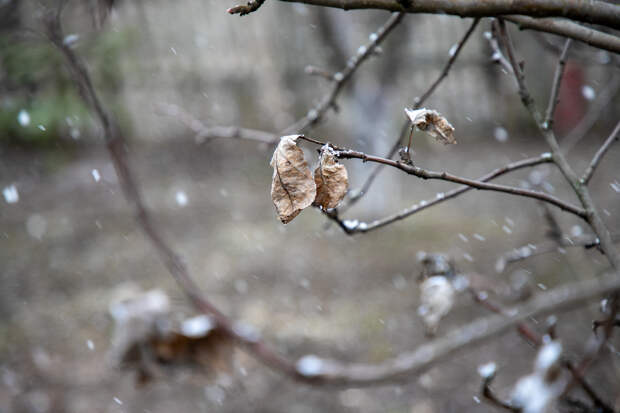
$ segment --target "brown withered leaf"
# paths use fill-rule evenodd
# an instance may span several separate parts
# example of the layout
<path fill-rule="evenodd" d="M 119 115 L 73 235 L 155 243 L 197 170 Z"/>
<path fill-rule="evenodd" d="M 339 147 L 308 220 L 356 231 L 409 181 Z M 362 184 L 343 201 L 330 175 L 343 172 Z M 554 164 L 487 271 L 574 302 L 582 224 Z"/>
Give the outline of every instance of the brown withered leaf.
<path fill-rule="evenodd" d="M 273 154 L 270 164 L 274 168 L 271 190 L 271 196 L 279 217 L 284 224 L 288 223 L 293 219 L 305 208 L 311 205 L 316 195 L 316 185 L 304 156 L 303 151 L 297 146 L 296 142 L 299 137 L 298 135 L 282 136 Z"/>
<path fill-rule="evenodd" d="M 434 110 L 424 109 L 415 110 L 407 108 L 405 108 L 405 112 L 414 126 L 434 137 L 438 141 L 444 144 L 456 144 L 457 142 L 453 135 L 454 128 L 441 114 Z"/>
<path fill-rule="evenodd" d="M 331 147 L 327 145 L 322 147 L 319 163 L 314 172 L 314 180 L 316 184 L 316 197 L 313 204 L 321 207 L 325 209 L 335 208 L 345 196 L 348 188 L 348 174 L 345 166 L 339 163 Z"/>
<path fill-rule="evenodd" d="M 208 377 L 213 377 L 220 373 L 229 374 L 232 368 L 235 347 L 231 336 L 208 315 L 200 315 L 186 319 L 179 323 L 173 315 L 168 296 L 161 289 L 141 293 L 137 288 L 121 292 L 120 296 L 110 304 L 110 314 L 116 323 L 108 356 L 110 361 L 116 366 L 124 370 L 135 371 L 138 385 L 144 385 L 155 379 L 167 377 L 172 371 L 195 371 Z"/>

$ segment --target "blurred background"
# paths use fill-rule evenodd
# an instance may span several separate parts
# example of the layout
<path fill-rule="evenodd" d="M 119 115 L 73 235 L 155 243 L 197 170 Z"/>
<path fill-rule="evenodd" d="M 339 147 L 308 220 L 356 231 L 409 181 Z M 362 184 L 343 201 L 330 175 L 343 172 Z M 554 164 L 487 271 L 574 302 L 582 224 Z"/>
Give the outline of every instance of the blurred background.
<path fill-rule="evenodd" d="M 63 17 L 67 43 L 86 60 L 98 93 L 117 119 L 129 143 L 129 156 L 146 202 L 167 239 L 186 262 L 204 291 L 223 312 L 261 330 L 265 339 L 292 358 L 311 353 L 352 361 L 379 362 L 427 341 L 417 310 L 419 264 L 414 257 L 422 250 L 450 255 L 459 271 L 473 275 L 494 292 L 525 278 L 534 293 L 560 284 L 594 276 L 607 268 L 606 258 L 594 249 L 566 248 L 500 268 L 496 261 L 508 251 L 547 240 L 548 221 L 537 201 L 477 190 L 374 232 L 350 237 L 310 208 L 285 227 L 278 221 L 270 197 L 272 145 L 227 139 L 198 142 L 189 126 L 164 108 L 174 105 L 208 125 L 235 125 L 277 133 L 307 114 L 332 87 L 328 80 L 305 73 L 308 64 L 332 72 L 343 71 L 347 61 L 390 16 L 378 11 L 347 12 L 268 0 L 258 12 L 241 18 L 226 14 L 231 0 L 68 1 Z M 517 378 L 529 371 L 536 352 L 513 331 L 454 357 L 423 374 L 396 384 L 362 389 L 314 388 L 292 382 L 238 351 L 225 369 L 215 361 L 204 369 L 178 368 L 143 386 L 135 385 L 135 371 L 116 368 L 110 360 L 114 323 L 108 309 L 129 291 L 159 289 L 169 294 L 176 317 L 195 315 L 136 225 L 102 141 L 98 123 L 83 104 L 60 55 L 43 37 L 40 19 L 49 2 L 0 0 L 0 294 L 0 412 L 116 412 L 221 411 L 302 412 L 325 411 L 402 412 L 495 411 L 480 401 L 477 365 L 496 360 L 499 370 L 495 387 L 506 396 Z M 422 167 L 474 178 L 507 163 L 548 151 L 518 97 L 514 80 L 493 62 L 485 33 L 491 22 L 482 20 L 446 79 L 424 106 L 440 111 L 454 125 L 458 145 L 442 146 L 420 132 L 415 135 L 414 162 Z M 383 157 L 400 132 L 406 108 L 432 84 L 472 20 L 446 16 L 410 15 L 386 39 L 379 54 L 363 64 L 338 99 L 338 110 L 309 135 Z M 576 170 L 582 170 L 618 120 L 620 79 L 617 56 L 573 42 L 554 127 Z M 385 169 L 364 199 L 344 214 L 347 218 L 371 222 L 454 188 L 450 183 L 425 181 Z M 527 80 L 540 108 L 545 108 L 562 38 L 517 30 L 509 27 L 524 62 Z M 590 185 L 608 226 L 616 233 L 620 223 L 620 145 L 613 145 Z M 558 330 L 568 355 L 580 355 L 598 309 L 596 304 L 559 315 Z M 497 182 L 538 188 L 577 203 L 556 169 L 544 166 L 509 174 Z M 620 357 L 606 351 L 588 376 L 610 403 L 620 406 Z M 465 293 L 458 296 L 456 308 L 440 325 L 438 335 L 485 314 Z M 552 213 L 567 236 L 589 235 L 589 227 L 574 217 L 553 208 Z M 353 160 L 347 162 L 351 189 L 358 189 L 374 168 Z M 544 322 L 531 319 L 532 327 L 544 332 Z M 315 147 L 306 146 L 308 158 L 316 160 Z M 514 304 L 514 296 L 495 299 Z"/>

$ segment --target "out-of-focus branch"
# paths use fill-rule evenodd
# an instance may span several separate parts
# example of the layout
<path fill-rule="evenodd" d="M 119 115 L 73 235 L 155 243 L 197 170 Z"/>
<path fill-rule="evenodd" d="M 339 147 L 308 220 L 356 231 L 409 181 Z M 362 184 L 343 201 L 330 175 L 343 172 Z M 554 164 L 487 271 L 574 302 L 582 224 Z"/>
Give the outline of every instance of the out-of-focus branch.
<path fill-rule="evenodd" d="M 496 395 L 494 391 L 490 387 L 495 376 L 494 374 L 483 378 L 481 389 L 481 393 L 485 399 L 493 405 L 497 407 L 508 411 L 517 413 L 523 411 L 520 408 L 513 406 L 510 402 L 502 400 L 499 396 Z"/>
<path fill-rule="evenodd" d="M 577 0 L 487 0 L 483 1 L 475 0 L 415 0 L 411 1 L 395 0 L 280 0 L 287 2 L 302 3 L 319 6 L 338 8 L 346 10 L 361 9 L 382 9 L 396 12 L 441 14 L 456 15 L 462 17 L 490 17 L 506 15 L 523 15 L 535 17 L 563 17 L 578 21 L 602 25 L 616 29 L 620 28 L 620 6 L 602 1 L 596 0 L 585 1 Z"/>
<path fill-rule="evenodd" d="M 595 405 L 604 413 L 614 413 L 614 410 L 602 398 L 577 370 L 573 362 L 566 357 L 562 357 L 562 366 L 571 372 L 575 381 L 579 384 Z M 494 313 L 508 315 L 509 311 L 505 310 L 501 306 L 490 301 L 487 296 L 470 287 L 469 290 L 475 301 L 488 310 Z M 523 321 L 516 324 L 517 331 L 522 337 L 530 343 L 538 347 L 544 342 L 541 337 Z M 496 405 L 493 399 L 495 395 L 491 393 L 487 395 L 486 390 L 490 390 L 490 385 L 494 375 L 485 378 L 483 382 L 483 395 Z M 503 405 L 499 407 L 512 407 L 509 403 L 503 401 L 498 398 L 496 399 Z M 551 328 L 552 332 L 555 330 L 554 324 Z"/>
<path fill-rule="evenodd" d="M 283 134 L 296 133 L 300 133 L 314 126 L 320 122 L 329 110 L 335 106 L 336 100 L 343 88 L 360 66 L 366 60 L 373 54 L 377 47 L 402 20 L 406 14 L 402 13 L 393 13 L 383 26 L 380 27 L 375 33 L 371 34 L 369 43 L 359 48 L 358 53 L 350 58 L 342 71 L 338 72 L 333 75 L 334 82 L 329 93 L 323 97 L 319 104 L 310 110 L 304 117 L 288 127 L 283 132 Z"/>
<path fill-rule="evenodd" d="M 572 248 L 579 247 L 587 249 L 593 248 L 600 245 L 599 239 L 595 236 L 589 236 L 571 237 L 562 236 L 560 239 L 541 243 L 524 245 L 513 250 L 505 253 L 500 256 L 497 261 L 496 268 L 501 273 L 507 265 L 541 255 L 558 252 L 563 248 Z M 620 241 L 620 233 L 616 233 L 612 235 L 612 240 L 616 242 Z"/>
<path fill-rule="evenodd" d="M 589 109 L 586 114 L 576 127 L 567 134 L 562 141 L 562 151 L 566 154 L 570 152 L 588 133 L 592 129 L 599 119 L 602 113 L 608 108 L 611 101 L 617 96 L 620 89 L 620 77 L 615 72 L 608 80 L 604 82 L 605 87 Z"/>
<path fill-rule="evenodd" d="M 538 19 L 525 16 L 514 16 L 510 15 L 502 18 L 517 25 L 521 30 L 530 29 L 566 37 L 582 42 L 594 47 L 616 53 L 620 53 L 620 38 L 614 35 L 580 25 L 569 20 L 554 18 L 540 18 Z"/>
<path fill-rule="evenodd" d="M 408 218 L 408 217 L 433 206 L 446 201 L 473 189 L 471 186 L 460 186 L 444 193 L 438 194 L 435 199 L 422 201 L 393 215 L 372 222 L 364 225 L 347 226 L 333 211 L 327 211 L 327 216 L 338 223 L 341 228 L 348 234 L 362 233 L 371 231 L 388 225 L 394 222 Z M 545 155 L 534 158 L 530 158 L 515 162 L 496 169 L 478 178 L 477 181 L 486 182 L 512 171 L 545 163 L 551 162 L 551 159 Z"/>
<path fill-rule="evenodd" d="M 230 14 L 238 14 L 242 16 L 249 14 L 259 9 L 266 0 L 253 0 L 244 5 L 238 5 L 230 8 L 226 11 Z"/>
<path fill-rule="evenodd" d="M 567 39 L 565 43 L 559 58 L 555 73 L 548 104 L 544 122 L 545 128 L 552 130 L 553 126 L 555 109 L 559 101 L 558 97 L 562 79 L 563 78 L 566 61 L 568 53 L 571 43 L 571 39 Z"/>
<path fill-rule="evenodd" d="M 249 140 L 271 144 L 275 143 L 279 140 L 279 136 L 265 131 L 234 126 L 208 126 L 201 121 L 194 117 L 179 106 L 170 104 L 162 104 L 157 107 L 160 112 L 166 115 L 177 119 L 195 133 L 195 139 L 196 143 L 202 143 L 217 139 L 238 139 Z"/>
<path fill-rule="evenodd" d="M 600 163 L 603 157 L 610 147 L 613 142 L 619 138 L 620 132 L 620 120 L 610 135 L 596 153 L 592 159 L 589 165 L 583 175 L 581 179 L 581 184 L 587 185 L 592 177 L 593 173 Z"/>

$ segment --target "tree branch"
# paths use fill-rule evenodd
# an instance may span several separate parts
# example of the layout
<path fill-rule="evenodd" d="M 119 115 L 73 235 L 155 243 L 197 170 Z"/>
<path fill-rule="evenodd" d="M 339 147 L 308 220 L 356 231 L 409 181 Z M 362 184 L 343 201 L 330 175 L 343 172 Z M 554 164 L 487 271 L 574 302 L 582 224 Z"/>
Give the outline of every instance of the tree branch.
<path fill-rule="evenodd" d="M 373 54 L 377 47 L 402 20 L 406 14 L 402 13 L 393 13 L 383 26 L 380 27 L 375 33 L 371 34 L 369 43 L 359 48 L 357 54 L 352 56 L 348 61 L 344 69 L 333 76 L 334 82 L 330 91 L 320 102 L 317 106 L 309 110 L 306 116 L 296 122 L 285 129 L 281 134 L 300 133 L 314 126 L 320 122 L 329 110 L 335 106 L 335 101 L 345 85 L 365 60 Z"/>
<path fill-rule="evenodd" d="M 471 24 L 464 35 L 458 42 L 454 51 L 444 66 L 440 74 L 437 78 L 421 96 L 414 99 L 413 109 L 419 109 L 448 75 L 454 63 L 459 56 L 464 46 L 469 39 L 479 23 L 480 19 L 476 18 Z M 339 208 L 340 213 L 344 212 L 359 201 L 366 194 L 381 171 L 384 165 L 377 165 L 354 195 L 350 197 L 346 205 Z M 407 118 L 403 124 L 398 137 L 385 157 L 391 159 L 398 149 L 403 136 L 409 129 L 410 122 Z"/>
<path fill-rule="evenodd" d="M 586 114 L 576 127 L 569 132 L 562 140 L 562 152 L 565 154 L 569 153 L 587 134 L 591 130 L 608 107 L 610 103 L 620 91 L 620 77 L 614 73 L 611 77 L 604 82 L 605 87 L 593 104 L 588 110 Z"/>
<path fill-rule="evenodd" d="M 253 0 L 244 5 L 238 5 L 230 8 L 226 11 L 230 14 L 238 14 L 242 16 L 249 14 L 259 9 L 266 0 Z"/>
<path fill-rule="evenodd" d="M 518 26 L 520 30 L 530 29 L 548 33 L 558 35 L 582 42 L 594 47 L 616 53 L 620 53 L 620 37 L 577 24 L 569 20 L 554 18 L 540 18 L 538 19 L 525 16 L 515 16 L 509 15 L 503 17 L 506 21 L 510 21 Z"/>
<path fill-rule="evenodd" d="M 602 25 L 616 29 L 620 28 L 620 6 L 598 0 L 583 1 L 579 0 L 487 0 L 483 1 L 475 0 L 415 0 L 411 1 L 387 0 L 280 0 L 287 2 L 292 2 L 350 10 L 357 9 L 382 9 L 396 12 L 442 14 L 454 15 L 462 17 L 490 17 L 515 14 L 536 17 L 563 17 L 578 21 Z"/>
<path fill-rule="evenodd" d="M 595 170 L 598 166 L 606 152 L 608 151 L 614 141 L 617 140 L 620 134 L 620 120 L 610 135 L 599 149 L 592 159 L 583 176 L 580 181 L 583 185 L 587 185 L 592 177 Z"/>
<path fill-rule="evenodd" d="M 350 150 L 340 150 L 336 149 L 336 157 L 343 159 L 360 159 L 365 162 L 373 162 L 382 164 L 396 168 L 408 174 L 416 176 L 423 179 L 434 179 L 452 182 L 469 186 L 476 189 L 487 190 L 502 192 L 520 196 L 532 198 L 547 202 L 556 206 L 563 210 L 574 214 L 582 218 L 586 218 L 586 211 L 546 193 L 525 189 L 483 182 L 453 175 L 446 172 L 439 172 L 429 171 L 419 167 L 393 160 L 365 154 L 366 153 Z"/>
<path fill-rule="evenodd" d="M 480 19 L 476 18 L 471 24 L 463 36 L 458 42 L 455 50 L 444 66 L 440 74 L 437 78 L 421 96 L 414 99 L 413 109 L 419 109 L 448 75 L 454 63 L 459 56 L 464 46 L 469 39 L 479 23 Z M 339 208 L 339 212 L 344 212 L 360 200 L 366 194 L 381 171 L 384 165 L 377 165 L 370 174 L 356 193 L 350 197 L 346 205 Z M 391 159 L 398 149 L 403 136 L 409 129 L 410 122 L 408 119 L 403 123 L 398 137 L 385 157 Z"/>
<path fill-rule="evenodd" d="M 328 217 L 337 222 L 346 233 L 351 234 L 368 232 L 388 225 L 392 223 L 406 218 L 430 207 L 456 197 L 461 194 L 474 189 L 472 186 L 460 186 L 449 191 L 438 195 L 435 199 L 429 200 L 424 200 L 408 208 L 388 217 L 363 225 L 358 225 L 352 228 L 345 226 L 343 221 L 338 218 L 337 214 L 328 214 Z M 476 180 L 481 182 L 486 182 L 512 171 L 545 163 L 553 162 L 548 156 L 544 155 L 534 158 L 530 158 L 515 162 L 496 169 Z"/>
<path fill-rule="evenodd" d="M 566 60 L 571 43 L 571 39 L 567 39 L 565 43 L 559 58 L 554 77 L 544 123 L 545 129 L 553 129 L 554 115 L 555 109 L 559 101 L 558 96 L 565 68 Z"/>
<path fill-rule="evenodd" d="M 195 141 L 200 144 L 206 142 L 216 139 L 241 139 L 273 144 L 278 142 L 280 137 L 275 134 L 260 130 L 245 128 L 234 126 L 209 126 L 194 117 L 179 106 L 170 104 L 162 104 L 158 106 L 158 110 L 165 115 L 173 117 L 177 119 L 195 133 Z"/>
<path fill-rule="evenodd" d="M 551 129 L 546 128 L 541 115 L 538 111 L 534 101 L 526 85 L 522 66 L 517 62 L 513 46 L 504 22 L 500 19 L 497 23 L 499 27 L 500 38 L 507 52 L 518 85 L 521 101 L 534 120 L 539 130 L 552 151 L 553 160 L 579 199 L 586 212 L 585 219 L 590 225 L 600 241 L 600 246 L 610 262 L 614 270 L 620 270 L 620 255 L 614 245 L 609 231 L 602 219 L 590 195 L 588 188 L 580 182 L 565 156 L 561 151 L 554 133 Z"/>

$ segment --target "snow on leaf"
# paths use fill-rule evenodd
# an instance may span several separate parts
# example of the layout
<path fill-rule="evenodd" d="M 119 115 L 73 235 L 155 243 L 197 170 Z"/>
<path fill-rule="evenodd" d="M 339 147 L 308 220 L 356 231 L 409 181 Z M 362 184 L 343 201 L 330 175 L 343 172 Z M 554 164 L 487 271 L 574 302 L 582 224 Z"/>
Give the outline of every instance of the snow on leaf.
<path fill-rule="evenodd" d="M 304 209 L 312 204 L 316 196 L 316 185 L 302 151 L 296 144 L 299 135 L 283 136 L 273 154 L 270 164 L 274 168 L 271 190 L 271 196 L 280 220 L 285 224 L 290 222 Z"/>
<path fill-rule="evenodd" d="M 456 144 L 457 142 L 453 135 L 454 127 L 441 114 L 434 110 L 425 109 L 413 110 L 414 109 L 405 108 L 405 112 L 414 126 L 420 130 L 425 132 L 434 137 L 438 141 L 444 144 Z"/>
<path fill-rule="evenodd" d="M 325 145 L 321 150 L 321 154 L 319 164 L 314 172 L 314 179 L 316 186 L 316 197 L 313 204 L 321 207 L 325 209 L 335 208 L 346 195 L 348 184 L 348 174 L 345 166 L 338 162 L 333 151 L 329 146 Z"/>

